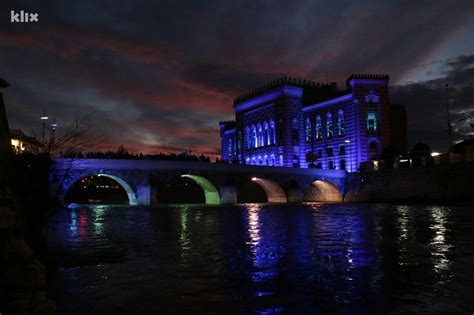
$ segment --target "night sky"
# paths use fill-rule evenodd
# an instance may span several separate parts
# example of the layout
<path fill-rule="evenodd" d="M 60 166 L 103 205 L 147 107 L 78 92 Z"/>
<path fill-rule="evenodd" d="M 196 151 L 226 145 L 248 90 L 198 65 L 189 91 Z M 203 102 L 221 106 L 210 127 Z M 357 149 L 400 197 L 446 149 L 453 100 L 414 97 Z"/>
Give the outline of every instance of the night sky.
<path fill-rule="evenodd" d="M 40 118 L 44 105 L 50 117 L 55 117 L 63 128 L 71 123 L 75 117 L 94 113 L 93 132 L 102 135 L 105 139 L 99 149 L 115 149 L 122 143 L 128 151 L 149 153 L 191 151 L 196 154 L 217 155 L 220 151 L 218 121 L 233 119 L 232 101 L 235 96 L 284 75 L 323 82 L 336 80 L 341 86 L 351 73 L 382 73 L 391 75 L 391 102 L 407 104 L 410 145 L 422 139 L 435 150 L 447 150 L 446 120 L 444 85 L 448 83 L 457 140 L 473 135 L 474 129 L 459 119 L 474 111 L 474 1 L 466 1 L 154 1 L 59 1 L 3 1 L 0 10 L 0 76 L 12 84 L 4 93 L 11 127 L 39 133 L 41 126 Z M 10 9 L 39 13 L 39 23 L 10 23 Z"/>

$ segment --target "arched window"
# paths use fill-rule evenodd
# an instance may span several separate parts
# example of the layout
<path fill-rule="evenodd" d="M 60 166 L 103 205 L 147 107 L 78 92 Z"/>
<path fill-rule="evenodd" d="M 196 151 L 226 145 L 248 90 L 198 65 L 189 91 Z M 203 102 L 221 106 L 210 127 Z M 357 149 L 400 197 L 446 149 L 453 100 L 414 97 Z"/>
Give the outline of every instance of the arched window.
<path fill-rule="evenodd" d="M 246 130 L 247 147 L 247 149 L 253 148 L 252 147 L 252 135 L 251 131 L 249 127 L 247 127 Z"/>
<path fill-rule="evenodd" d="M 269 137 L 270 141 L 269 140 L 270 145 L 272 145 L 276 143 L 275 126 L 275 124 L 273 120 L 271 120 L 270 123 Z"/>
<path fill-rule="evenodd" d="M 252 126 L 252 147 L 255 148 L 258 146 L 258 142 L 257 131 L 256 127 L 253 124 Z"/>
<path fill-rule="evenodd" d="M 268 167 L 269 164 L 268 155 L 264 155 L 265 166 L 266 164 Z"/>
<path fill-rule="evenodd" d="M 333 124 L 332 115 L 329 111 L 326 115 L 326 122 L 327 134 L 327 138 L 330 139 L 333 137 Z"/>
<path fill-rule="evenodd" d="M 345 126 L 344 117 L 344 113 L 342 109 L 339 109 L 338 114 L 338 118 L 337 122 L 338 126 L 338 136 L 340 137 L 344 137 L 345 133 Z"/>
<path fill-rule="evenodd" d="M 283 156 L 281 153 L 279 156 L 279 165 L 282 166 L 283 166 Z"/>
<path fill-rule="evenodd" d="M 228 143 L 228 153 L 229 159 L 233 154 L 233 143 L 232 138 L 229 138 Z"/>
<path fill-rule="evenodd" d="M 263 125 L 263 146 L 270 145 L 269 136 L 268 123 L 265 121 Z"/>
<path fill-rule="evenodd" d="M 367 114 L 367 132 L 370 134 L 376 134 L 377 130 L 377 118 L 375 113 L 371 112 L 370 112 L 368 113 Z"/>
<path fill-rule="evenodd" d="M 270 165 L 273 166 L 275 165 L 275 158 L 274 154 L 271 154 L 270 159 Z"/>
<path fill-rule="evenodd" d="M 298 145 L 299 143 L 299 123 L 298 119 L 295 116 L 292 121 L 293 139 L 293 145 Z"/>
<path fill-rule="evenodd" d="M 307 143 L 310 143 L 312 138 L 312 130 L 311 121 L 309 117 L 307 117 L 305 121 L 305 138 Z"/>
<path fill-rule="evenodd" d="M 322 130 L 322 123 L 321 116 L 317 115 L 316 118 L 316 139 L 318 140 L 322 139 L 323 135 Z"/>
<path fill-rule="evenodd" d="M 263 145 L 263 134 L 262 127 L 260 123 L 258 123 L 257 128 L 258 135 L 257 136 L 257 147 L 259 147 Z"/>

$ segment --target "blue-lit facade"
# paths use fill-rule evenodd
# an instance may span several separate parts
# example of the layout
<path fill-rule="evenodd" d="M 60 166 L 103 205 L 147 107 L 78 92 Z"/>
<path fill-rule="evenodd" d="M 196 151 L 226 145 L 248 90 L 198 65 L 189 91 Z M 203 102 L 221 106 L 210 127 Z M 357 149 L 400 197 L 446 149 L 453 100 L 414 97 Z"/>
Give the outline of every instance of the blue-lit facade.
<path fill-rule="evenodd" d="M 322 84 L 288 78 L 279 79 L 263 87 L 243 95 L 234 100 L 235 121 L 220 122 L 222 159 L 229 162 L 251 165 L 295 167 L 304 168 L 340 169 L 350 171 L 357 171 L 360 163 L 378 159 L 384 148 L 389 147 L 389 120 L 388 75 L 377 75 L 359 74 L 350 76 L 347 81 L 347 88 L 343 90 L 337 88 L 336 83 Z"/>

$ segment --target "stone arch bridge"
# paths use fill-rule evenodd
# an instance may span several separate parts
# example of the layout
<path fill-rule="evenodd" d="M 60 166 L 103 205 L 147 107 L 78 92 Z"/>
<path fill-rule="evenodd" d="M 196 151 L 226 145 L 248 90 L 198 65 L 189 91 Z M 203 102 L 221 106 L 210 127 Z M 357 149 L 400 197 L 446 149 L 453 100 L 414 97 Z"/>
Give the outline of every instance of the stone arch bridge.
<path fill-rule="evenodd" d="M 161 202 L 156 196 L 156 184 L 175 181 L 181 177 L 186 177 L 196 182 L 204 191 L 206 204 L 231 204 L 237 202 L 238 186 L 252 180 L 262 187 L 265 192 L 269 203 L 280 203 L 310 201 L 322 201 L 343 202 L 347 172 L 339 170 L 308 169 L 227 164 L 183 161 L 130 160 L 108 159 L 56 159 L 53 165 L 51 175 L 52 186 L 62 201 L 73 184 L 85 177 L 96 175 L 110 177 L 122 186 L 127 193 L 130 205 L 148 205 Z"/>

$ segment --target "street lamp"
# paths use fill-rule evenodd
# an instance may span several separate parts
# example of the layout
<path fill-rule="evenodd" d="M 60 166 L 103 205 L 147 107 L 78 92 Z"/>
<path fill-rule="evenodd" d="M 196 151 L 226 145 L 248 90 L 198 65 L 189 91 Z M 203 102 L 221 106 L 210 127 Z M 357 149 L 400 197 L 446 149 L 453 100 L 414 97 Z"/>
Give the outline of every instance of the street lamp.
<path fill-rule="evenodd" d="M 41 119 L 43 123 L 42 130 L 42 137 L 43 147 L 45 144 L 45 132 L 46 120 L 48 120 L 48 117 L 46 115 L 46 111 L 44 106 L 43 117 L 42 115 L 40 119 Z"/>
<path fill-rule="evenodd" d="M 55 132 L 58 126 L 58 123 L 57 123 L 55 118 L 53 118 L 53 121 L 51 125 L 50 126 L 51 130 L 50 135 L 50 143 L 49 148 L 51 151 L 51 155 L 54 156 L 54 152 L 55 138 Z"/>
<path fill-rule="evenodd" d="M 347 144 L 349 151 L 349 158 L 350 172 L 352 172 L 352 164 L 351 151 L 350 142 L 352 141 L 348 140 L 345 140 L 346 145 Z"/>
<path fill-rule="evenodd" d="M 58 126 L 58 122 L 57 124 L 55 117 L 53 120 L 53 123 L 50 125 L 52 130 L 55 131 Z"/>

